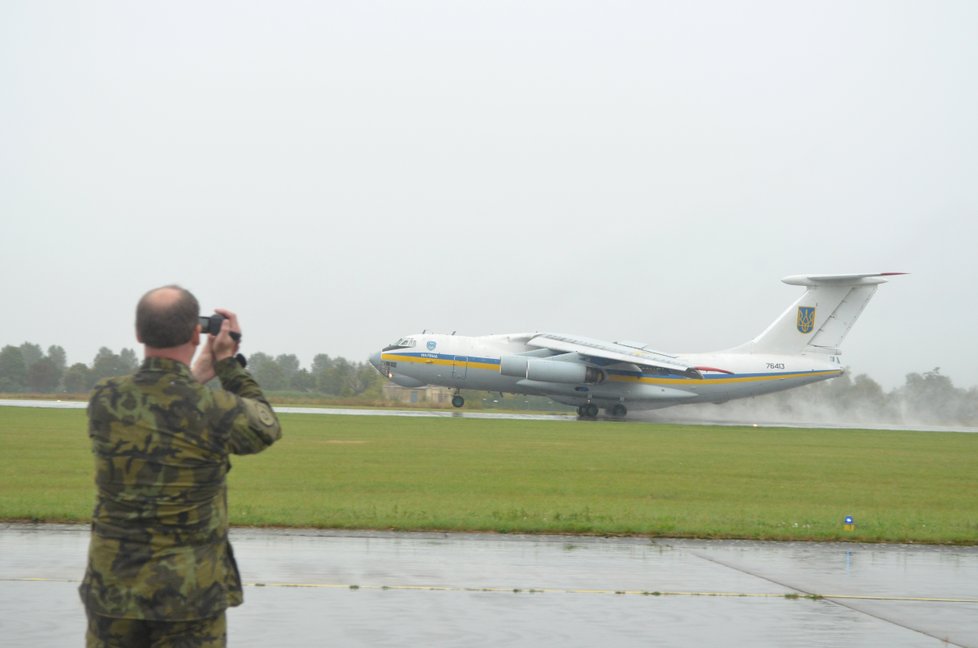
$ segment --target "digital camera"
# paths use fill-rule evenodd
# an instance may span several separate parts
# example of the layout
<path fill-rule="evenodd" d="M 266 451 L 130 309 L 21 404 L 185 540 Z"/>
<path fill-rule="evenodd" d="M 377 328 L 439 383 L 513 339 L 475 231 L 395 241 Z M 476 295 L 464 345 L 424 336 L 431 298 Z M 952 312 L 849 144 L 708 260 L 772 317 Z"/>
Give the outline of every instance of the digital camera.
<path fill-rule="evenodd" d="M 222 315 L 216 313 L 209 316 L 200 316 L 199 321 L 202 334 L 219 335 L 221 328 L 223 322 L 226 318 Z M 240 341 L 241 337 L 240 333 L 232 331 L 229 335 L 236 341 Z"/>
<path fill-rule="evenodd" d="M 220 331 L 222 323 L 226 318 L 219 314 L 214 314 L 209 316 L 200 316 L 199 321 L 202 334 L 218 335 Z"/>

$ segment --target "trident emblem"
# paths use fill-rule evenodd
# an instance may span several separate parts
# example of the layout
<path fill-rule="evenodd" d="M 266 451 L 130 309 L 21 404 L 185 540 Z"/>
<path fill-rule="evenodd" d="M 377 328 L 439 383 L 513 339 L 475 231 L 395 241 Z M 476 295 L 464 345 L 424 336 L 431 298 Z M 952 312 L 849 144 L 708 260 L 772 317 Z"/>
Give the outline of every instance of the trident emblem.
<path fill-rule="evenodd" d="M 815 319 L 815 307 L 800 306 L 798 309 L 796 323 L 798 331 L 804 334 L 808 334 L 814 329 Z"/>

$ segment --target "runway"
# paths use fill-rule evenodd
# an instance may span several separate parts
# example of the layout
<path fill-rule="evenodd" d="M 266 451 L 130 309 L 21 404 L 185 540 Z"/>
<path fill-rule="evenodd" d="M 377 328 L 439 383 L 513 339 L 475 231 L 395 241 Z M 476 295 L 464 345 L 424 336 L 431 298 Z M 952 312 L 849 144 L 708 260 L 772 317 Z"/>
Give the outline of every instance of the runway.
<path fill-rule="evenodd" d="M 978 646 L 978 547 L 949 547 L 592 538 L 588 537 L 233 529 L 232 538 L 246 588 L 244 606 L 229 611 L 231 646 L 655 646 L 708 646 L 712 645 L 894 647 Z M 0 645 L 57 647 L 82 643 L 84 616 L 76 591 L 84 566 L 89 532 L 85 526 L 0 524 Z"/>
<path fill-rule="evenodd" d="M 609 420 L 619 423 L 673 423 L 691 425 L 773 427 L 841 429 L 872 429 L 885 430 L 978 433 L 978 428 L 957 426 L 882 424 L 861 422 L 843 423 L 776 421 L 763 419 L 753 420 L 714 420 L 690 419 L 664 413 L 650 414 L 646 412 L 632 413 L 627 419 L 599 418 L 599 420 Z M 298 406 L 273 406 L 277 413 L 359 416 L 385 416 L 514 420 L 538 420 L 575 422 L 580 420 L 575 414 L 503 412 L 459 410 L 370 408 L 311 407 Z M 77 401 L 0 399 L 0 406 L 69 409 L 84 409 L 88 403 Z M 589 421 L 580 421 L 585 424 Z"/>

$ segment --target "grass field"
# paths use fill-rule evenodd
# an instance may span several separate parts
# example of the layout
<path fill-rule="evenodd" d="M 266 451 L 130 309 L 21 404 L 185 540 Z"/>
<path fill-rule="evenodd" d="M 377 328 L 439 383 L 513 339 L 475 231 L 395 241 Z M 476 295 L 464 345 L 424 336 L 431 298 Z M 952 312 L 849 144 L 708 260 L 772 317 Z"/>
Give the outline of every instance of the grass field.
<path fill-rule="evenodd" d="M 978 435 L 957 433 L 723 427 L 607 422 L 527 421 L 283 414 L 284 439 L 262 455 L 235 458 L 229 478 L 232 524 L 243 525 L 378 529 L 655 535 L 676 537 L 875 541 L 978 544 Z M 92 470 L 84 411 L 0 407 L 0 520 L 87 521 L 93 501 Z M 845 515 L 855 517 L 855 531 L 842 528 Z"/>

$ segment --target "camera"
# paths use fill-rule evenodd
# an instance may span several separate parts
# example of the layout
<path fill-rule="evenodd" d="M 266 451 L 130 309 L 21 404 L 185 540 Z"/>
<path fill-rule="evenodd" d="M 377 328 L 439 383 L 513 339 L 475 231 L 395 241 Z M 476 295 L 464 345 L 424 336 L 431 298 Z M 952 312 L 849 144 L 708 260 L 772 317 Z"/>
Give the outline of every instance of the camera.
<path fill-rule="evenodd" d="M 201 328 L 201 333 L 204 334 L 217 335 L 220 331 L 222 323 L 226 318 L 219 314 L 214 314 L 209 316 L 200 316 L 199 321 Z"/>
<path fill-rule="evenodd" d="M 200 316 L 199 319 L 202 334 L 219 335 L 221 328 L 223 322 L 226 318 L 222 315 L 216 313 L 209 316 Z M 233 340 L 240 341 L 242 335 L 238 332 L 231 331 L 229 334 Z"/>

